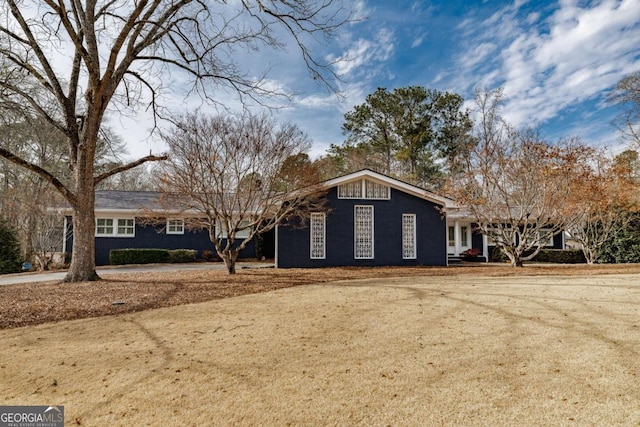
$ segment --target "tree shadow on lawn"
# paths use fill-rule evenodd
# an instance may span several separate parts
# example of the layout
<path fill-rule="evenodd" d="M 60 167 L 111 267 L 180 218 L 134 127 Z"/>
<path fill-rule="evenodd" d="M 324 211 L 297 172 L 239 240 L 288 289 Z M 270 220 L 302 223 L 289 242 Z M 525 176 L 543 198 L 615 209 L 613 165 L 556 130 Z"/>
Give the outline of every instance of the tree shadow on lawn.
<path fill-rule="evenodd" d="M 263 292 L 295 286 L 338 281 L 379 278 L 433 276 L 458 276 L 462 275 L 496 277 L 506 276 L 615 274 L 639 272 L 639 265 L 619 266 L 595 266 L 591 268 L 571 266 L 534 266 L 517 269 L 503 266 L 487 265 L 478 265 L 469 267 L 391 267 L 361 268 L 353 267 L 310 269 L 266 269 L 244 270 L 230 277 L 226 272 L 209 270 L 150 273 L 125 273 L 116 275 L 106 274 L 101 281 L 63 284 L 55 282 L 18 284 L 0 287 L 0 329 L 12 328 L 49 322 L 136 312 L 154 308 L 167 307 Z"/>

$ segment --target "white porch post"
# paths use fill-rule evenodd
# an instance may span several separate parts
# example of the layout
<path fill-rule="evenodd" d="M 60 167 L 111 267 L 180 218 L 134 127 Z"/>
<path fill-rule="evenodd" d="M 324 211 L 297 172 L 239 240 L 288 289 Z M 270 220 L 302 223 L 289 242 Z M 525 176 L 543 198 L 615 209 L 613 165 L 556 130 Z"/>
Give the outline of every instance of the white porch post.
<path fill-rule="evenodd" d="M 488 243 L 488 239 L 486 235 L 484 234 L 482 234 L 483 240 L 483 253 L 485 256 L 486 263 L 487 262 L 489 262 Z"/>
<path fill-rule="evenodd" d="M 275 268 L 279 268 L 278 261 L 279 257 L 278 256 L 278 252 L 279 246 L 278 248 L 279 238 L 278 230 L 278 226 L 277 224 L 275 228 L 275 232 L 274 241 L 275 239 L 274 248 L 275 253 L 274 256 L 274 264 Z"/>
<path fill-rule="evenodd" d="M 454 223 L 454 240 L 455 244 L 454 249 L 454 256 L 458 256 L 460 251 L 459 248 L 460 248 L 461 240 L 459 222 L 457 219 Z"/>
<path fill-rule="evenodd" d="M 63 221 L 63 232 L 62 253 L 65 254 L 66 252 L 67 241 L 68 225 L 67 217 L 65 214 Z"/>

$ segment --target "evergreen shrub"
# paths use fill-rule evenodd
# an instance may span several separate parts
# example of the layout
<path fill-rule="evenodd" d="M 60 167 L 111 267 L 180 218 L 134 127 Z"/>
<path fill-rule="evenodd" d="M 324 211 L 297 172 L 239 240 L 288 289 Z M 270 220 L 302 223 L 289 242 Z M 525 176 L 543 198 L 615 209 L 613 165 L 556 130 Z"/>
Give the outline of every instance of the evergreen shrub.
<path fill-rule="evenodd" d="M 22 267 L 22 263 L 21 248 L 14 230 L 4 221 L 0 219 L 0 274 L 16 273 L 21 271 Z"/>
<path fill-rule="evenodd" d="M 135 264 L 166 263 L 168 263 L 170 258 L 168 249 L 131 248 L 126 249 L 114 249 L 110 251 L 110 264 L 114 265 Z"/>
<path fill-rule="evenodd" d="M 168 250 L 169 260 L 170 263 L 188 263 L 197 261 L 197 250 L 191 249 L 178 249 L 174 250 Z"/>

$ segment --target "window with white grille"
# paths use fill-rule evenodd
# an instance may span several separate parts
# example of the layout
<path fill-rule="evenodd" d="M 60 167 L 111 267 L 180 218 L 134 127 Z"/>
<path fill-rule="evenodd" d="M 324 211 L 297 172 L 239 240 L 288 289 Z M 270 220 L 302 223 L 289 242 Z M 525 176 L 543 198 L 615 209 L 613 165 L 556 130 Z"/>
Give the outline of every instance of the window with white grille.
<path fill-rule="evenodd" d="M 95 235 L 100 236 L 107 235 L 109 236 L 114 234 L 114 228 L 113 224 L 114 220 L 111 218 L 96 218 L 96 230 Z"/>
<path fill-rule="evenodd" d="M 403 214 L 402 221 L 402 229 L 403 259 L 416 259 L 416 214 Z"/>
<path fill-rule="evenodd" d="M 338 187 L 338 197 L 342 199 L 347 199 L 362 198 L 362 180 L 351 182 L 343 184 Z"/>
<path fill-rule="evenodd" d="M 361 199 L 384 200 L 390 199 L 390 187 L 386 185 L 365 179 L 355 181 L 346 183 L 338 186 L 338 198 L 343 199 Z"/>
<path fill-rule="evenodd" d="M 310 220 L 310 259 L 325 259 L 326 255 L 326 215 L 323 213 L 312 213 Z"/>
<path fill-rule="evenodd" d="M 118 219 L 117 222 L 118 227 L 117 228 L 117 235 L 132 236 L 134 235 L 134 220 L 132 219 Z"/>
<path fill-rule="evenodd" d="M 390 187 L 386 185 L 367 180 L 365 180 L 366 198 L 369 199 L 375 199 L 386 200 L 390 198 Z"/>
<path fill-rule="evenodd" d="M 374 258 L 374 227 L 373 206 L 368 206 L 356 205 L 354 208 L 354 228 L 355 248 L 354 255 L 356 259 L 370 259 Z"/>
<path fill-rule="evenodd" d="M 184 234 L 184 221 L 181 219 L 168 219 L 167 222 L 166 233 L 169 234 Z"/>
<path fill-rule="evenodd" d="M 96 218 L 95 236 L 100 237 L 135 237 L 135 222 L 133 218 Z"/>

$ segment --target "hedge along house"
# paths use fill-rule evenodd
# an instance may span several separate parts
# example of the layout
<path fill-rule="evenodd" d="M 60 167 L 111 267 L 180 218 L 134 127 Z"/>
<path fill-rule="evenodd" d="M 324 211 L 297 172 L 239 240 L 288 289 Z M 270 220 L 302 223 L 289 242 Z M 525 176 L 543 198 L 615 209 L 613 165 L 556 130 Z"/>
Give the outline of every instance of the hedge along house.
<path fill-rule="evenodd" d="M 110 263 L 109 257 L 112 249 L 140 248 L 181 249 L 195 249 L 201 257 L 204 251 L 211 251 L 215 254 L 215 248 L 206 229 L 194 229 L 189 227 L 188 217 L 197 213 L 167 209 L 167 202 L 163 200 L 163 193 L 148 191 L 96 191 L 95 206 L 96 225 L 95 229 L 96 265 L 106 265 Z M 73 249 L 73 231 L 70 226 L 71 222 L 70 211 L 63 209 L 66 233 L 64 237 L 63 252 L 71 253 Z M 241 257 L 250 258 L 256 257 L 256 249 L 255 242 L 251 242 L 241 254 Z M 266 256 L 272 255 L 266 245 Z M 241 231 L 237 237 L 246 237 Z M 269 241 L 269 236 L 265 236 L 265 240 Z M 152 221 L 149 216 L 155 217 Z"/>
<path fill-rule="evenodd" d="M 327 210 L 323 212 L 311 212 L 307 221 L 282 224 L 276 228 L 276 266 L 283 268 L 302 267 L 361 266 L 442 266 L 448 264 L 447 247 L 447 210 L 456 209 L 454 201 L 396 179 L 368 170 L 356 172 L 321 183 L 327 192 Z"/>

